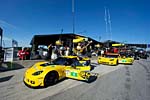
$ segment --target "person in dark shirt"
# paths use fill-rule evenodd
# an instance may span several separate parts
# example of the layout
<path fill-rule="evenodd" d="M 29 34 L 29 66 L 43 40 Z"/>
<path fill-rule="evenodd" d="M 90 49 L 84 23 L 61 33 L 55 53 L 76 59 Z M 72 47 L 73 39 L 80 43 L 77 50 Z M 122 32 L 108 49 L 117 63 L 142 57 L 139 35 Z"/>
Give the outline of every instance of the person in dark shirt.
<path fill-rule="evenodd" d="M 49 44 L 48 47 L 48 58 L 51 62 L 52 49 L 53 49 L 52 44 Z"/>
<path fill-rule="evenodd" d="M 28 48 L 25 50 L 26 54 L 26 60 L 30 60 L 30 48 Z"/>

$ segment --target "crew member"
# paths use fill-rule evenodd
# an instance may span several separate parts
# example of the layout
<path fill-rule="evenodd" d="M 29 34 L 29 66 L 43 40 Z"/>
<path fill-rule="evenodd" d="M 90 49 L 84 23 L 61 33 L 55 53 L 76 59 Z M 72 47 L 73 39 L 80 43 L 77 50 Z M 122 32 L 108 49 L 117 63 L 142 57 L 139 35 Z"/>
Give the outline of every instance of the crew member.
<path fill-rule="evenodd" d="M 52 50 L 53 48 L 51 43 L 50 45 L 49 43 L 48 48 L 48 58 L 51 62 Z"/>

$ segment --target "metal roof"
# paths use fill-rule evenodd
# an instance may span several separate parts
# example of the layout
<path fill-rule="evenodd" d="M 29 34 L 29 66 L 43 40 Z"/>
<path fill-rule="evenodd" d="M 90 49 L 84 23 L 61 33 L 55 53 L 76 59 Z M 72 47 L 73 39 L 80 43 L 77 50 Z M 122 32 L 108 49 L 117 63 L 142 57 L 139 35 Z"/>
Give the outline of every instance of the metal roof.
<path fill-rule="evenodd" d="M 77 35 L 78 36 L 83 37 L 89 38 L 88 39 L 93 41 L 95 43 L 100 43 L 101 45 L 101 43 L 89 37 L 83 36 L 78 34 L 68 33 L 65 33 L 61 34 L 54 34 L 40 35 L 34 35 L 30 43 L 31 45 L 35 44 L 40 45 L 49 45 L 51 43 L 55 44 L 54 43 L 61 38 L 63 40 L 68 38 L 69 39 L 75 39 Z"/>

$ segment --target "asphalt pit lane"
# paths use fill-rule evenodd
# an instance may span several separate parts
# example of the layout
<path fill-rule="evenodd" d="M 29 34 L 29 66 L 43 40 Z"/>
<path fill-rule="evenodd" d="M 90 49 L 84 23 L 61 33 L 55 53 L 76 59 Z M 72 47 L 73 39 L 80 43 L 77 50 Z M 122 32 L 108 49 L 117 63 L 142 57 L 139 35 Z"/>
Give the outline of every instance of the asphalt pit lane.
<path fill-rule="evenodd" d="M 128 66 L 124 67 L 127 68 L 125 69 L 129 71 L 129 67 Z"/>
<path fill-rule="evenodd" d="M 9 80 L 15 75 L 11 75 L 9 76 L 8 76 L 0 78 L 0 82 L 10 81 Z"/>
<path fill-rule="evenodd" d="M 150 72 L 147 72 L 147 80 L 150 81 Z"/>
<path fill-rule="evenodd" d="M 130 76 L 130 72 L 128 70 L 126 73 L 127 76 Z"/>
<path fill-rule="evenodd" d="M 129 90 L 131 89 L 131 85 L 127 83 L 125 83 L 125 87 L 128 91 Z"/>
<path fill-rule="evenodd" d="M 150 81 L 150 74 L 147 74 L 147 80 Z"/>
<path fill-rule="evenodd" d="M 125 100 L 130 100 L 129 95 L 128 91 L 127 93 L 126 91 L 126 95 L 124 99 Z"/>
<path fill-rule="evenodd" d="M 126 78 L 126 81 L 129 82 L 131 81 L 131 78 Z"/>
<path fill-rule="evenodd" d="M 6 89 L 14 89 L 14 87 L 9 87 Z"/>
<path fill-rule="evenodd" d="M 130 73 L 128 65 L 126 68 L 125 66 L 126 72 L 125 74 L 128 76 L 130 76 Z"/>

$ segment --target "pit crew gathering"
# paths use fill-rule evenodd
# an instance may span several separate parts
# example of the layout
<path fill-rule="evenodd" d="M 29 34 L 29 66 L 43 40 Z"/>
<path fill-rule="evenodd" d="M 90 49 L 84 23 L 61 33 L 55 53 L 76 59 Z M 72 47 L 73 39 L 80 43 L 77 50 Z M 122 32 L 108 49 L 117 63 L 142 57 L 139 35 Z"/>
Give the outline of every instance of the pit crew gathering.
<path fill-rule="evenodd" d="M 131 66 L 134 62 L 134 60 L 145 59 L 148 57 L 147 52 L 142 49 L 136 49 L 130 48 L 126 46 L 113 47 L 109 48 L 103 47 L 95 47 L 95 49 L 90 49 L 90 45 L 93 42 L 91 41 L 86 42 L 86 44 L 82 42 L 77 43 L 77 44 L 73 49 L 66 46 L 60 45 L 59 46 L 51 44 L 47 46 L 47 50 L 41 47 L 39 47 L 38 51 L 37 56 L 33 58 L 27 56 L 31 53 L 30 52 L 28 48 L 19 51 L 18 54 L 20 60 L 31 59 L 44 59 L 44 61 L 41 61 L 36 63 L 28 68 L 25 72 L 23 80 L 26 86 L 32 87 L 36 87 L 43 86 L 45 87 L 56 84 L 58 81 L 67 78 L 74 79 L 82 81 L 89 82 L 94 77 L 96 78 L 98 75 L 98 73 L 94 73 L 92 72 L 91 61 L 91 57 L 93 56 L 97 57 L 97 64 L 104 64 L 110 66 L 117 66 L 118 64 L 122 64 L 126 65 L 130 64 Z"/>

